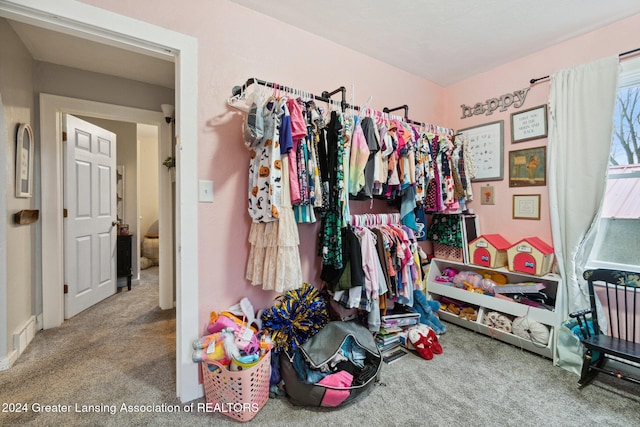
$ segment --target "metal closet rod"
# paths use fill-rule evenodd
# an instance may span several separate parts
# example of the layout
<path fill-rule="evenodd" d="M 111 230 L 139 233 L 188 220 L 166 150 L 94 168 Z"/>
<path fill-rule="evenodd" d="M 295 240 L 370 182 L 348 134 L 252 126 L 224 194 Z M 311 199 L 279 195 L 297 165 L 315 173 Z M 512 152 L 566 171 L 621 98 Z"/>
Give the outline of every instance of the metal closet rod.
<path fill-rule="evenodd" d="M 409 119 L 408 114 L 408 109 L 409 109 L 408 105 L 405 104 L 398 107 L 392 108 L 385 107 L 383 108 L 383 112 L 388 113 L 399 110 L 404 109 L 404 118 L 407 123 L 416 124 L 416 125 L 425 126 L 425 123 L 416 121 Z"/>
<path fill-rule="evenodd" d="M 330 98 L 339 93 L 341 94 L 340 106 L 344 112 L 347 108 L 359 111 L 361 109 L 359 106 L 351 105 L 346 102 L 346 87 L 342 86 L 333 91 L 323 91 L 320 97 L 309 92 L 306 92 L 317 100 L 328 103 L 336 102 Z M 243 92 L 252 84 L 259 84 L 267 87 L 278 88 L 285 91 L 296 92 L 304 92 L 297 89 L 255 78 L 249 78 L 243 86 L 234 86 L 232 90 L 232 96 L 238 96 Z M 392 109 L 384 107 L 383 112 L 387 113 L 401 109 L 405 109 L 404 118 L 406 122 L 418 125 L 424 125 L 424 123 L 415 121 L 408 118 L 408 107 L 406 104 Z"/>
<path fill-rule="evenodd" d="M 621 53 L 618 56 L 619 58 L 639 52 L 640 52 L 640 48 L 637 48 L 632 50 Z M 535 84 L 536 82 L 544 80 L 550 78 L 550 76 L 549 75 L 542 77 L 538 78 L 534 78 L 530 80 L 530 84 Z"/>
<path fill-rule="evenodd" d="M 346 101 L 346 88 L 342 86 L 331 92 L 325 91 L 319 96 L 307 91 L 300 91 L 298 89 L 259 79 L 253 78 L 249 78 L 243 86 L 234 86 L 232 89 L 232 96 L 238 96 L 243 92 L 252 84 L 257 84 L 276 89 L 280 89 L 284 91 L 295 92 L 307 92 L 313 99 L 327 103 L 336 102 L 331 97 L 337 93 L 341 93 L 341 97 L 340 106 L 343 111 L 348 108 L 359 110 L 359 107 L 350 105 Z"/>
<path fill-rule="evenodd" d="M 323 91 L 321 96 L 315 95 L 310 92 L 300 90 L 275 83 L 255 78 L 249 78 L 243 86 L 234 86 L 232 89 L 232 95 L 237 96 L 244 92 L 251 84 L 257 84 L 277 89 L 281 89 L 285 91 L 305 93 L 317 100 L 327 103 L 332 103 L 337 102 L 330 98 L 339 93 L 341 94 L 340 106 L 342 111 L 349 109 L 360 111 L 361 107 L 350 104 L 346 102 L 346 88 L 341 86 L 333 91 Z M 402 109 L 404 109 L 404 120 L 408 123 L 421 126 L 430 126 L 425 123 L 412 120 L 408 118 L 408 105 L 405 104 L 401 106 L 393 108 L 383 108 L 383 112 L 388 114 L 388 113 Z M 452 129 L 448 129 L 449 132 L 453 133 Z M 442 127 L 436 126 L 440 129 Z"/>

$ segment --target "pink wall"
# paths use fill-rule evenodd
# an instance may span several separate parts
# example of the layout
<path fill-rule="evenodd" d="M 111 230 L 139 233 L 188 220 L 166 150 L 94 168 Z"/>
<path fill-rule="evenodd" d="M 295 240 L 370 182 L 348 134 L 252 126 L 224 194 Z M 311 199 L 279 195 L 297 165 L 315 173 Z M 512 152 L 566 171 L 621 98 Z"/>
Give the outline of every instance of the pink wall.
<path fill-rule="evenodd" d="M 372 94 L 371 107 L 377 109 L 409 104 L 411 118 L 439 125 L 443 118 L 443 89 L 430 82 L 306 32 L 227 1 L 190 1 L 177 7 L 172 0 L 137 1 L 117 0 L 112 1 L 86 0 L 83 2 L 196 37 L 199 43 L 199 156 L 198 171 L 199 179 L 214 181 L 215 203 L 199 205 L 199 308 L 201 323 L 205 323 L 211 310 L 223 310 L 248 295 L 256 308 L 269 306 L 276 294 L 253 287 L 243 278 L 249 249 L 247 238 L 250 224 L 246 195 L 249 154 L 243 143 L 241 129 L 243 114 L 226 106 L 233 86 L 243 84 L 250 76 L 276 82 L 318 94 L 325 90 L 331 91 L 342 85 L 346 87 L 348 97 L 352 95 L 351 84 L 355 85 L 355 105 L 363 105 Z M 315 253 L 318 225 L 300 225 L 300 247 L 304 280 L 317 284 L 320 263 Z M 354 209 L 362 213 L 369 208 L 367 203 L 359 203 Z M 374 211 L 385 207 L 375 206 Z"/>
<path fill-rule="evenodd" d="M 548 80 L 533 85 L 529 91 L 524 105 L 518 109 L 510 108 L 503 113 L 495 112 L 491 116 L 479 115 L 463 119 L 460 104 L 473 105 L 477 102 L 486 102 L 487 99 L 528 87 L 530 79 L 549 75 L 559 70 L 569 68 L 607 56 L 616 54 L 640 47 L 640 14 L 588 34 L 551 47 L 476 76 L 457 84 L 445 88 L 444 124 L 457 130 L 499 120 L 504 120 L 504 180 L 488 182 L 495 187 L 496 205 L 480 205 L 480 187 L 488 183 L 483 181 L 472 185 L 476 199 L 468 205 L 479 215 L 481 233 L 501 233 L 508 241 L 515 242 L 524 237 L 537 236 L 552 245 L 548 197 L 548 188 L 542 186 L 510 188 L 508 184 L 508 151 L 517 150 L 547 145 L 547 138 L 512 144 L 510 120 L 511 113 L 542 105 L 548 102 L 550 85 Z M 541 194 L 541 220 L 512 220 L 512 198 L 513 194 Z"/>
<path fill-rule="evenodd" d="M 196 37 L 199 43 L 199 179 L 215 181 L 215 204 L 199 204 L 199 311 L 202 324 L 206 322 L 209 311 L 225 309 L 247 295 L 257 308 L 269 306 L 276 294 L 251 287 L 243 277 L 248 254 L 247 237 L 250 223 L 246 210 L 247 167 L 249 155 L 242 142 L 241 127 L 243 115 L 225 105 L 233 87 L 255 77 L 318 93 L 344 85 L 351 96 L 351 83 L 355 84 L 355 105 L 361 105 L 373 94 L 372 107 L 379 109 L 408 104 L 413 119 L 458 129 L 498 120 L 505 120 L 505 178 L 508 173 L 507 160 L 509 150 L 546 145 L 546 138 L 512 145 L 510 141 L 510 109 L 505 113 L 461 119 L 461 104 L 471 104 L 528 86 L 529 79 L 605 56 L 640 47 L 640 15 L 617 23 L 595 32 L 526 57 L 444 89 L 430 82 L 225 0 L 214 1 L 200 0 L 177 5 L 171 0 L 109 0 L 82 0 L 86 3 Z M 469 205 L 479 214 L 482 233 L 500 233 L 510 241 L 529 236 L 538 236 L 551 244 L 547 187 L 509 188 L 506 180 L 491 183 L 496 186 L 496 206 L 483 206 L 476 200 Z M 299 225 L 304 279 L 317 284 L 319 262 L 315 254 L 317 225 Z M 542 216 L 540 221 L 511 220 L 511 195 L 520 193 L 542 194 Z M 523 109 L 547 103 L 549 83 L 540 83 L 530 90 Z M 362 213 L 368 209 L 368 204 L 360 203 L 353 208 Z M 474 193 L 479 194 L 479 184 L 474 184 Z M 377 204 L 373 210 L 384 209 Z"/>

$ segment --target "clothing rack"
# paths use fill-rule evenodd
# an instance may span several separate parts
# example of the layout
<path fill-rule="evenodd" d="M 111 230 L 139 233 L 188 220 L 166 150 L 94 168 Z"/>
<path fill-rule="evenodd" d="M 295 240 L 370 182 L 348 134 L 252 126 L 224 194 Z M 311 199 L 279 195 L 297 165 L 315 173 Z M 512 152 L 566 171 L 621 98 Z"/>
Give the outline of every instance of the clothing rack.
<path fill-rule="evenodd" d="M 426 125 L 424 123 L 415 121 L 408 118 L 408 110 L 409 108 L 407 104 L 405 104 L 398 107 L 392 108 L 385 107 L 383 108 L 383 112 L 388 113 L 399 110 L 404 109 L 404 118 L 407 123 L 415 124 L 418 125 L 422 126 Z"/>
<path fill-rule="evenodd" d="M 398 107 L 392 108 L 384 107 L 383 110 L 384 113 L 388 113 L 399 110 L 404 109 L 404 118 L 405 122 L 423 127 L 429 127 L 433 129 L 437 129 L 440 132 L 445 132 L 453 135 L 453 130 L 449 128 L 446 128 L 412 120 L 408 118 L 408 109 L 410 108 L 405 104 Z"/>
<path fill-rule="evenodd" d="M 364 226 L 366 227 L 380 225 L 399 225 L 401 222 L 401 218 L 399 213 L 391 213 L 387 214 L 359 214 L 350 216 L 350 224 L 356 226 Z"/>
<path fill-rule="evenodd" d="M 361 106 L 352 105 L 346 102 L 346 89 L 343 85 L 333 91 L 323 91 L 320 96 L 314 94 L 310 92 L 297 89 L 276 83 L 254 78 L 250 78 L 241 86 L 233 86 L 232 91 L 233 97 L 240 97 L 250 85 L 255 84 L 273 88 L 274 89 L 301 95 L 310 99 L 313 99 L 330 104 L 334 104 L 339 103 L 340 107 L 343 112 L 347 109 L 352 109 L 357 111 L 361 111 Z M 430 125 L 425 123 L 412 120 L 408 118 L 408 107 L 406 104 L 392 109 L 385 107 L 382 113 L 388 115 L 393 111 L 404 109 L 404 117 L 399 117 L 407 123 L 421 126 L 425 126 L 435 128 L 439 130 L 444 130 L 452 135 L 454 133 L 451 129 Z M 331 97 L 339 93 L 341 97 L 340 101 L 333 100 Z M 370 109 L 370 111 L 375 112 L 375 110 Z"/>
<path fill-rule="evenodd" d="M 282 90 L 290 93 L 299 94 L 308 98 L 331 104 L 336 102 L 330 97 L 338 92 L 342 92 L 342 100 L 340 104 L 343 112 L 345 108 L 350 107 L 345 101 L 345 96 L 346 88 L 341 87 L 332 92 L 323 91 L 321 97 L 310 92 L 301 90 L 287 86 L 254 78 L 250 78 L 241 86 L 234 86 L 232 89 L 232 93 L 233 97 L 238 97 L 242 95 L 250 85 L 255 84 L 261 85 L 266 87 L 270 87 L 277 90 Z"/>
<path fill-rule="evenodd" d="M 621 53 L 617 56 L 620 58 L 624 58 L 622 57 L 633 54 L 640 52 L 640 48 L 637 48 L 632 50 Z M 549 75 L 538 78 L 534 78 L 530 80 L 530 84 L 532 85 L 540 81 L 550 78 L 550 76 Z"/>

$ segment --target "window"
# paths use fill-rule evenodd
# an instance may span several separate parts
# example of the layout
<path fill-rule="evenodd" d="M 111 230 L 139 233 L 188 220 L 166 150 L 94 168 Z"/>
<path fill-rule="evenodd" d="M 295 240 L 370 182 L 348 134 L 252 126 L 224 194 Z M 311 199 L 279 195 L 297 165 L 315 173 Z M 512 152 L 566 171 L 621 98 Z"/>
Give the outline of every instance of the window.
<path fill-rule="evenodd" d="M 625 61 L 620 79 L 614 121 L 614 131 L 609 162 L 609 170 L 599 227 L 590 257 L 589 266 L 594 267 L 640 271 L 640 59 Z"/>

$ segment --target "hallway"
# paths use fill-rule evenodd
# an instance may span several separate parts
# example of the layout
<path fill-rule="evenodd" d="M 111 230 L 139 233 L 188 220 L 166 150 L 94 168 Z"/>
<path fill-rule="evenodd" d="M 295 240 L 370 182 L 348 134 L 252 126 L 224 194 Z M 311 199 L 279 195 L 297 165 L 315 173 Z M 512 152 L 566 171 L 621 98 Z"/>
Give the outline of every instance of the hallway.
<path fill-rule="evenodd" d="M 156 404 L 162 402 L 179 404 L 175 394 L 175 310 L 159 310 L 158 305 L 158 266 L 141 271 L 141 281 L 129 291 L 124 288 L 114 295 L 65 322 L 61 327 L 38 332 L 27 349 L 11 369 L 0 373 L 0 401 L 26 404 L 30 407 L 27 413 L 3 413 L 1 424 L 72 425 L 103 425 L 107 419 L 104 413 L 73 414 L 75 405 L 115 405 L 119 408 L 122 403 L 144 405 Z M 70 414 L 54 414 L 49 411 L 36 412 L 34 404 L 72 407 Z M 117 418 L 109 417 L 109 422 L 117 422 Z"/>

